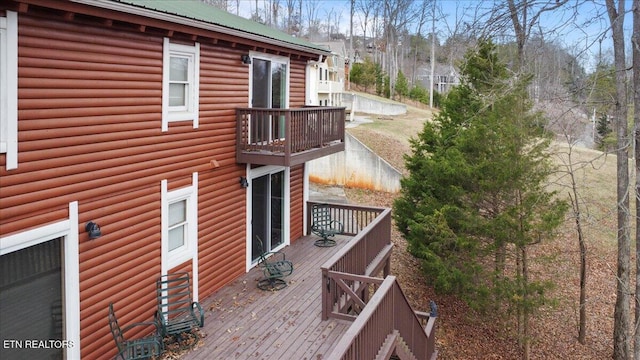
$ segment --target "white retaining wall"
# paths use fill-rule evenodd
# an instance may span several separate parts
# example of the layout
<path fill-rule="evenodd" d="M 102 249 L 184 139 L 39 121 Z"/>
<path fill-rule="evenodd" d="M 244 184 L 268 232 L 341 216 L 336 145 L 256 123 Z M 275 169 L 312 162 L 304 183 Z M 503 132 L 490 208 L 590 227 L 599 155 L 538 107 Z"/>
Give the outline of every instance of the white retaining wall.
<path fill-rule="evenodd" d="M 345 133 L 345 151 L 320 158 L 307 163 L 310 181 L 319 183 L 369 189 L 394 193 L 399 192 L 401 173 L 350 134 Z"/>

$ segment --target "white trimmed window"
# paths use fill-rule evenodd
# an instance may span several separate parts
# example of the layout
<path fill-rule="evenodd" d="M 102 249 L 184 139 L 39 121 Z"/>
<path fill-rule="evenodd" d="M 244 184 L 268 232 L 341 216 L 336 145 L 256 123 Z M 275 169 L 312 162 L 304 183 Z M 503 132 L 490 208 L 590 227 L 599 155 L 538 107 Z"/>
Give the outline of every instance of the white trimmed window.
<path fill-rule="evenodd" d="M 192 45 L 187 45 L 171 43 L 168 38 L 164 38 L 163 53 L 163 78 L 162 101 L 162 131 L 168 131 L 168 123 L 174 121 L 193 121 L 193 128 L 198 128 L 199 94 L 199 56 L 200 50 L 199 43 Z"/>
<path fill-rule="evenodd" d="M 191 186 L 171 191 L 167 191 L 167 181 L 163 180 L 161 184 L 162 198 L 161 220 L 162 224 L 162 253 L 163 261 L 166 265 L 166 271 L 187 261 L 192 260 L 197 253 L 197 173 L 193 173 L 193 181 Z"/>
<path fill-rule="evenodd" d="M 17 12 L 7 11 L 5 16 L 0 18 L 0 153 L 6 153 L 6 169 L 8 170 L 17 168 L 17 61 Z"/>

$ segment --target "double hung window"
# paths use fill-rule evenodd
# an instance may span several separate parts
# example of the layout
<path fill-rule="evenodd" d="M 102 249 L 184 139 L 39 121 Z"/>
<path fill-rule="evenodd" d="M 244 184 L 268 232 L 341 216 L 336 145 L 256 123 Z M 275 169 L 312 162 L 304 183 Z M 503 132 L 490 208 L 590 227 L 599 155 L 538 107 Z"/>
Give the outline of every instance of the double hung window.
<path fill-rule="evenodd" d="M 162 196 L 162 207 L 161 211 L 162 221 L 162 257 L 167 270 L 172 268 L 194 258 L 197 253 L 197 182 L 197 173 L 194 173 L 191 186 L 186 187 L 170 191 L 167 190 L 167 181 L 163 180 L 161 184 Z"/>
<path fill-rule="evenodd" d="M 194 129 L 198 127 L 199 95 L 199 60 L 200 48 L 198 42 L 194 45 L 187 45 L 171 43 L 167 37 L 164 40 L 163 60 L 162 125 L 162 131 L 167 131 L 169 122 L 176 121 L 192 121 Z"/>

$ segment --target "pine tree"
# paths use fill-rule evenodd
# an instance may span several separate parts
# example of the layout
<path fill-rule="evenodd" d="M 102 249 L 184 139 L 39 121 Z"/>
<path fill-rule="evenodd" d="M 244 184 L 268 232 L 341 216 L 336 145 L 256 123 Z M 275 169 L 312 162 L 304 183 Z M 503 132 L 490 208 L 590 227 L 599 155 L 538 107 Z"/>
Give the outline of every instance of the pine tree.
<path fill-rule="evenodd" d="M 467 52 L 461 71 L 464 80 L 442 100 L 441 112 L 431 121 L 425 122 L 423 130 L 411 143 L 412 153 L 404 158 L 409 175 L 401 180 L 401 194 L 394 204 L 394 218 L 399 229 L 407 239 L 410 253 L 423 260 L 423 266 L 436 291 L 457 293 L 465 298 L 473 307 L 489 309 L 515 308 L 514 313 L 529 314 L 544 301 L 548 284 L 537 282 L 529 278 L 527 268 L 529 247 L 553 236 L 554 230 L 562 221 L 567 205 L 545 189 L 546 180 L 553 170 L 547 149 L 551 140 L 538 126 L 541 114 L 532 113 L 526 90 L 528 79 L 511 79 L 505 64 L 499 61 L 492 41 L 481 41 L 475 52 Z"/>
<path fill-rule="evenodd" d="M 402 71 L 398 71 L 398 72 L 394 89 L 396 94 L 399 96 L 400 100 L 404 97 L 407 97 L 409 94 L 409 87 L 407 78 L 405 76 Z"/>
<path fill-rule="evenodd" d="M 596 125 L 597 139 L 598 149 L 605 151 L 609 148 L 608 143 L 611 141 L 607 141 L 609 135 L 613 132 L 609 123 L 609 119 L 607 115 L 603 113 L 603 115 L 599 117 Z"/>

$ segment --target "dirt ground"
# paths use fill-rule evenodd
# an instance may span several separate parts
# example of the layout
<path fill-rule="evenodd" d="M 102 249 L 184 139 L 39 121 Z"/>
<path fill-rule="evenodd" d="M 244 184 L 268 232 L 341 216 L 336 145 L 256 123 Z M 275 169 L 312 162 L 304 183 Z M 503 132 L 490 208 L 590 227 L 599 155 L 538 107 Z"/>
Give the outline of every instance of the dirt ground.
<path fill-rule="evenodd" d="M 577 342 L 578 327 L 579 255 L 575 231 L 570 220 L 563 229 L 559 237 L 553 241 L 539 245 L 532 254 L 533 271 L 537 278 L 552 280 L 557 284 L 552 295 L 557 301 L 541 309 L 534 319 L 531 352 L 531 359 L 603 359 L 612 358 L 613 306 L 615 302 L 615 280 L 616 248 L 599 229 L 615 227 L 615 215 L 611 216 L 611 209 L 605 204 L 600 215 L 588 221 L 588 305 L 587 343 L 583 345 Z M 429 300 L 434 300 L 438 305 L 439 315 L 436 339 L 440 359 L 519 359 L 521 355 L 513 330 L 508 321 L 495 317 L 481 317 L 469 310 L 461 300 L 453 296 L 436 295 L 421 271 L 419 262 L 408 253 L 406 242 L 394 227 L 391 237 L 395 245 L 392 261 L 392 273 L 397 276 L 405 292 L 417 310 L 428 311 Z M 409 108 L 407 115 L 377 118 L 371 115 L 373 122 L 346 130 L 404 173 L 402 154 L 411 152 L 408 139 L 421 131 L 423 122 L 431 116 L 428 110 Z M 350 202 L 390 207 L 396 195 L 359 189 L 344 189 Z M 606 174 L 601 174 L 603 179 L 612 179 Z M 609 158 L 609 162 L 615 163 L 615 158 Z M 585 184 L 591 180 L 585 175 Z"/>

